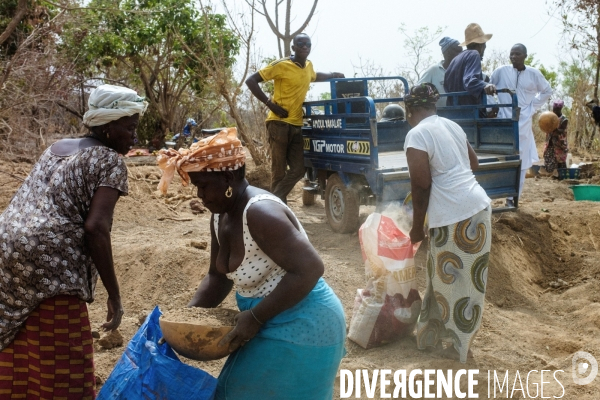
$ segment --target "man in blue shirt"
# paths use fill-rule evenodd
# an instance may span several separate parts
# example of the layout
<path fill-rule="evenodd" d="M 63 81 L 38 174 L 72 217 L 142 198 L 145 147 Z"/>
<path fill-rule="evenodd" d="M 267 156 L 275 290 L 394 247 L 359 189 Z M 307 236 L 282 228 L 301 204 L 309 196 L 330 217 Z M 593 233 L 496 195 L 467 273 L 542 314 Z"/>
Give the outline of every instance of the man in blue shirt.
<path fill-rule="evenodd" d="M 425 71 L 418 82 L 418 84 L 427 83 L 432 83 L 437 89 L 440 95 L 446 93 L 444 86 L 445 72 L 453 59 L 464 50 L 462 48 L 459 44 L 459 41 L 448 37 L 443 37 L 439 43 L 444 59 L 438 63 L 431 66 Z M 446 97 L 440 97 L 436 104 L 437 107 L 446 106 Z"/>
<path fill-rule="evenodd" d="M 481 66 L 481 62 L 486 48 L 486 43 L 492 36 L 492 34 L 485 34 L 479 25 L 475 23 L 470 23 L 465 30 L 465 41 L 459 46 L 466 46 L 467 50 L 462 52 L 455 57 L 446 70 L 444 81 L 444 88 L 447 93 L 452 92 L 461 92 L 468 91 L 469 95 L 458 97 L 458 105 L 473 105 L 482 104 L 481 98 L 484 94 L 493 95 L 496 91 L 495 85 L 484 82 Z M 452 96 L 447 98 L 447 105 L 454 105 Z M 485 109 L 481 112 L 485 115 Z"/>
<path fill-rule="evenodd" d="M 196 121 L 192 118 L 188 118 L 182 132 L 184 138 L 187 139 L 191 136 L 191 129 L 197 125 Z M 179 133 L 175 135 L 174 135 L 172 139 L 172 141 L 176 141 L 180 138 L 181 134 Z M 197 142 L 198 140 L 194 138 L 194 142 Z"/>

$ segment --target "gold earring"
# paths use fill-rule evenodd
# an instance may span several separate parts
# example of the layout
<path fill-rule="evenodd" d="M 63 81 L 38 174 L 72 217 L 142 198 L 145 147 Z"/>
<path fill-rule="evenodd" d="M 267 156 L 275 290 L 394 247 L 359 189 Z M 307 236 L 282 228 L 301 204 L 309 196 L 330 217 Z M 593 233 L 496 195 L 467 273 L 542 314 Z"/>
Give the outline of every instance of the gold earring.
<path fill-rule="evenodd" d="M 228 199 L 229 198 L 232 196 L 232 188 L 233 187 L 229 186 L 225 193 L 225 195 Z"/>
<path fill-rule="evenodd" d="M 409 112 L 408 117 L 412 117 L 412 114 L 410 113 Z"/>

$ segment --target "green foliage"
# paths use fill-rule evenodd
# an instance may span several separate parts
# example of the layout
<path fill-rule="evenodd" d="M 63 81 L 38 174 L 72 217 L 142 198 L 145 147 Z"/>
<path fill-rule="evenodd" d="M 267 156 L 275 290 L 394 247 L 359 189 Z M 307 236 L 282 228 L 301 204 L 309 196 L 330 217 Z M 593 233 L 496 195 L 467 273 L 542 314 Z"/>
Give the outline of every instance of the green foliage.
<path fill-rule="evenodd" d="M 227 113 L 221 110 L 220 109 L 217 113 L 217 120 L 213 122 L 211 128 L 214 128 L 227 127 L 235 125 L 236 124 L 232 123 L 228 117 Z"/>
<path fill-rule="evenodd" d="M 569 109 L 563 109 L 563 113 L 569 118 L 569 144 L 572 149 L 579 148 L 584 148 L 588 149 L 597 148 L 597 138 L 594 137 L 596 132 L 593 122 L 586 104 L 593 95 L 593 89 L 595 82 L 596 60 L 595 56 L 588 56 L 587 58 L 573 59 L 569 61 L 562 61 L 559 66 L 559 73 L 563 90 L 570 98 L 571 102 Z"/>
<path fill-rule="evenodd" d="M 263 81 L 261 85 L 262 85 L 262 89 L 267 96 L 272 97 L 274 93 L 274 82 L 272 81 Z M 266 67 L 267 66 L 274 61 L 278 60 L 278 58 L 274 56 L 272 57 L 267 57 L 263 58 L 262 63 L 263 63 L 262 67 Z"/>
<path fill-rule="evenodd" d="M 524 62 L 526 66 L 530 66 L 538 69 L 549 83 L 552 88 L 556 88 L 559 84 L 558 79 L 558 73 L 551 69 L 547 68 L 542 64 L 538 64 L 538 62 L 535 58 L 535 53 L 529 54 Z"/>
<path fill-rule="evenodd" d="M 56 7 L 46 3 L 42 4 L 40 0 L 29 0 L 27 11 L 24 18 L 18 24 L 15 30 L 5 42 L 0 45 L 0 58 L 7 57 L 14 55 L 20 43 L 38 26 L 46 22 L 55 15 L 57 11 Z M 17 12 L 18 0 L 0 0 L 0 34 L 3 33 Z"/>
<path fill-rule="evenodd" d="M 161 118 L 156 106 L 152 104 L 150 104 L 143 116 L 141 118 L 137 128 L 136 132 L 138 139 L 140 145 L 146 145 L 150 144 L 153 138 L 160 136 L 161 132 Z"/>
<path fill-rule="evenodd" d="M 331 98 L 331 93 L 329 92 L 321 92 L 319 96 L 319 100 L 330 100 Z"/>
<path fill-rule="evenodd" d="M 432 43 L 437 40 L 445 28 L 439 26 L 434 28 L 427 26 L 420 27 L 411 33 L 403 22 L 399 28 L 399 30 L 404 37 L 405 60 L 407 60 L 404 64 L 400 65 L 401 75 L 405 77 L 410 85 L 413 86 L 420 80 L 422 74 L 428 67 L 434 63 L 434 59 L 430 56 L 431 52 L 427 47 Z M 435 58 L 439 58 L 438 54 Z"/>
<path fill-rule="evenodd" d="M 208 14 L 208 26 L 190 0 L 127 0 L 119 2 L 112 0 L 92 0 L 89 4 L 90 10 L 85 13 L 82 24 L 73 25 L 65 33 L 65 44 L 64 49 L 72 53 L 79 66 L 84 70 L 94 66 L 99 69 L 114 66 L 116 61 L 163 55 L 160 51 L 169 50 L 168 58 L 174 71 L 181 71 L 191 75 L 205 73 L 202 66 L 189 55 L 175 39 L 175 35 L 179 34 L 183 40 L 196 55 L 203 55 L 207 53 L 207 47 L 211 46 L 216 49 L 222 46 L 230 56 L 227 61 L 230 66 L 239 47 L 238 41 L 233 32 L 226 28 L 226 16 L 218 14 Z M 205 38 L 206 34 L 212 39 L 208 44 Z"/>
<path fill-rule="evenodd" d="M 64 29 L 62 50 L 73 60 L 83 75 L 88 77 L 96 75 L 127 82 L 132 86 L 144 89 L 146 97 L 160 117 L 162 130 L 175 130 L 175 120 L 178 105 L 191 95 L 189 88 L 197 95 L 202 94 L 210 82 L 211 75 L 210 62 L 205 62 L 211 53 L 218 54 L 222 68 L 226 69 L 232 66 L 239 48 L 239 41 L 234 32 L 228 29 L 225 15 L 212 13 L 210 9 L 199 11 L 192 0 L 91 0 L 87 10 L 82 10 L 80 19 Z"/>
<path fill-rule="evenodd" d="M 18 43 L 16 37 L 20 35 L 27 35 L 33 28 L 31 25 L 24 21 L 22 21 L 17 28 L 15 33 L 13 33 L 12 38 L 0 45 L 0 50 L 3 55 L 10 56 L 14 54 L 18 46 Z M 3 0 L 0 4 L 0 33 L 4 32 L 11 21 L 16 12 L 18 0 Z"/>
<path fill-rule="evenodd" d="M 546 68 L 542 63 L 538 69 L 550 84 L 551 88 L 556 88 L 558 84 L 558 73 L 555 71 L 548 68 Z"/>
<path fill-rule="evenodd" d="M 590 55 L 595 56 L 596 62 L 600 62 L 600 41 L 599 37 L 600 27 L 600 4 L 598 0 L 548 0 L 551 6 L 553 16 L 557 10 L 563 27 L 563 33 L 571 48 L 577 51 L 580 55 L 581 62 L 586 63 L 584 59 Z M 598 97 L 598 89 L 599 85 L 598 78 L 595 78 L 593 85 L 593 97 Z M 597 71 L 592 73 L 595 77 Z"/>
<path fill-rule="evenodd" d="M 594 57 L 589 57 L 585 62 L 572 61 L 570 62 L 562 61 L 559 65 L 559 71 L 562 79 L 561 80 L 562 85 L 566 93 L 573 94 L 577 91 L 578 86 L 583 82 L 591 86 L 593 84 L 593 80 L 595 68 L 595 63 L 596 61 Z"/>

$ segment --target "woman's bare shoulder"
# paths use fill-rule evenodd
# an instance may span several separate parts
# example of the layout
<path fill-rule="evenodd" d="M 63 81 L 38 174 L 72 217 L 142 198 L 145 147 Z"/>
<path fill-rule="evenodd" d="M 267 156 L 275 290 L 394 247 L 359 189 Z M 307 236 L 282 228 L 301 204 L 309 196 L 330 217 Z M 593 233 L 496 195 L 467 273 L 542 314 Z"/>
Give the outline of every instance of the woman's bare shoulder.
<path fill-rule="evenodd" d="M 249 227 L 258 230 L 266 229 L 271 230 L 274 228 L 287 225 L 288 226 L 289 222 L 296 226 L 295 217 L 292 211 L 278 200 L 275 196 L 261 189 L 255 188 L 259 191 L 256 195 L 264 194 L 269 195 L 258 201 L 254 201 L 247 210 L 246 216 Z"/>

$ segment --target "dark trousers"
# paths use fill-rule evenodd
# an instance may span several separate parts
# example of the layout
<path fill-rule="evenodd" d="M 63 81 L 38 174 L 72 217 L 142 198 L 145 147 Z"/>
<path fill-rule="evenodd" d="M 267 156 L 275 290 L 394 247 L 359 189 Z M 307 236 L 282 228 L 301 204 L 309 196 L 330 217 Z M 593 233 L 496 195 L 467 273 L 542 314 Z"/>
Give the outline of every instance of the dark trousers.
<path fill-rule="evenodd" d="M 303 177 L 305 172 L 303 156 L 303 140 L 301 130 L 301 126 L 296 126 L 280 121 L 267 121 L 266 125 L 269 136 L 269 141 L 272 161 L 271 170 L 272 175 L 271 182 L 271 192 L 285 202 L 288 194 L 299 180 Z"/>

